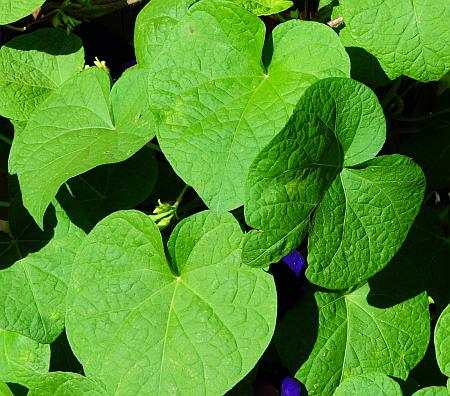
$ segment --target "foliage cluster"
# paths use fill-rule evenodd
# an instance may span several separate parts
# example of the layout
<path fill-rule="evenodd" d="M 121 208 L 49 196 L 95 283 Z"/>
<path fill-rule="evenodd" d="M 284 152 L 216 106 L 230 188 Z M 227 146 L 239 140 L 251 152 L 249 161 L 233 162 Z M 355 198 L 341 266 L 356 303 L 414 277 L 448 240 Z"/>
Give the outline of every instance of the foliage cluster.
<path fill-rule="evenodd" d="M 310 395 L 450 395 L 450 267 L 450 133 L 450 3 L 446 0 L 334 0 L 308 1 L 262 0 L 155 0 L 140 5 L 134 28 L 135 65 L 122 70 L 97 58 L 92 66 L 92 38 L 81 33 L 88 21 L 138 1 L 89 0 L 0 0 L 1 47 L 0 54 L 0 239 L 0 395 L 60 396 L 211 395 L 248 395 L 269 376 L 275 389 L 286 374 L 298 379 Z M 292 252 L 307 259 L 306 270 L 297 275 L 284 263 Z"/>

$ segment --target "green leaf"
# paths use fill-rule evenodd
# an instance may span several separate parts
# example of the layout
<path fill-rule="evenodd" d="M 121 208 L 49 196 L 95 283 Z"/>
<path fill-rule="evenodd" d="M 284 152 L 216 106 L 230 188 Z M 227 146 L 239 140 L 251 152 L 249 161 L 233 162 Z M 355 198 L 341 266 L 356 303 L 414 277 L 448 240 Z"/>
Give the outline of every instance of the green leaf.
<path fill-rule="evenodd" d="M 438 386 L 430 386 L 432 387 L 423 388 L 415 392 L 412 396 L 449 396 L 450 394 L 447 388 L 446 387 Z"/>
<path fill-rule="evenodd" d="M 344 288 L 369 278 L 387 265 L 401 246 L 420 208 L 425 188 L 425 180 L 421 169 L 408 158 L 396 155 L 375 158 L 358 169 L 345 168 L 335 180 L 317 208 L 312 224 L 312 229 L 308 242 L 308 267 L 306 273 L 311 282 L 330 288 Z"/>
<path fill-rule="evenodd" d="M 200 1 L 188 7 L 190 2 L 185 0 L 156 0 L 147 5 L 139 15 L 136 24 L 136 53 L 138 64 L 147 74 L 147 89 L 158 126 L 157 136 L 162 150 L 177 173 L 189 185 L 193 187 L 209 207 L 219 212 L 236 208 L 244 202 L 244 183 L 251 163 L 261 149 L 284 125 L 292 113 L 295 105 L 308 86 L 324 76 L 349 76 L 349 60 L 334 31 L 319 23 L 294 20 L 280 25 L 274 29 L 264 48 L 265 26 L 260 19 L 235 4 L 216 0 Z M 138 69 L 130 72 L 139 83 L 143 80 Z"/>
<path fill-rule="evenodd" d="M 367 396 L 402 396 L 402 392 L 399 384 L 386 375 L 375 372 L 350 377 L 343 381 L 338 387 L 333 395 L 334 396 L 358 396 L 362 395 Z"/>
<path fill-rule="evenodd" d="M 54 235 L 50 242 L 38 252 L 29 254 L 26 258 L 18 261 L 12 266 L 0 272 L 0 299 L 2 303 L 0 307 L 0 328 L 20 333 L 41 343 L 52 343 L 64 329 L 65 305 L 65 298 L 72 271 L 72 263 L 83 238 L 85 234 L 72 224 L 61 209 L 56 208 L 57 224 L 54 231 Z"/>
<path fill-rule="evenodd" d="M 246 9 L 254 14 L 259 16 L 276 14 L 286 10 L 294 5 L 293 1 L 285 0 L 230 0 L 233 2 L 242 6 Z"/>
<path fill-rule="evenodd" d="M 0 396 L 14 396 L 10 389 L 9 388 L 5 383 L 1 382 L 0 383 Z"/>
<path fill-rule="evenodd" d="M 448 378 L 450 375 L 450 311 L 450 305 L 445 308 L 445 310 L 441 314 L 436 324 L 434 338 L 436 353 L 436 358 L 440 369 Z"/>
<path fill-rule="evenodd" d="M 38 381 L 42 375 L 48 372 L 50 361 L 50 346 L 38 343 L 26 337 L 19 334 L 0 329 L 0 381 L 6 382 L 17 383 L 27 387 L 30 387 Z"/>
<path fill-rule="evenodd" d="M 147 101 L 137 86 L 132 85 L 129 79 L 121 79 L 115 84 L 110 96 L 109 91 L 110 79 L 105 72 L 97 68 L 90 68 L 69 79 L 43 102 L 31 116 L 24 130 L 14 139 L 9 160 L 9 171 L 18 175 L 24 204 L 41 228 L 45 211 L 61 185 L 71 178 L 87 171 L 99 165 L 120 162 L 130 157 L 153 138 L 154 134 L 150 128 L 152 124 L 152 115 L 146 113 Z"/>
<path fill-rule="evenodd" d="M 407 158 L 397 155 L 373 158 L 383 145 L 385 137 L 385 122 L 381 108 L 374 94 L 359 82 L 343 78 L 322 79 L 308 89 L 285 128 L 260 153 L 251 166 L 247 183 L 245 214 L 247 224 L 256 229 L 246 235 L 243 247 L 243 261 L 250 266 L 263 266 L 278 260 L 300 244 L 306 233 L 310 218 L 315 210 L 310 233 L 307 277 L 314 283 L 334 289 L 345 288 L 369 278 L 385 266 L 401 245 L 419 209 L 424 191 L 424 178 L 420 168 Z"/>
<path fill-rule="evenodd" d="M 440 80 L 450 69 L 450 29 L 448 29 L 448 21 L 450 17 L 450 8 L 447 0 L 384 0 L 376 2 L 369 0 L 341 0 L 340 3 L 345 23 L 354 39 L 359 45 L 377 58 L 383 66 L 393 71 L 396 77 L 402 74 L 420 81 Z"/>
<path fill-rule="evenodd" d="M 68 79 L 80 71 L 84 64 L 84 52 L 81 41 L 78 37 L 72 34 L 68 35 L 64 30 L 54 28 L 38 29 L 32 33 L 16 37 L 0 48 L 0 90 L 2 94 L 0 98 L 0 114 L 15 120 L 27 120 L 38 105 L 44 101 L 50 94 Z"/>
<path fill-rule="evenodd" d="M 240 265 L 240 245 L 243 236 L 239 224 L 229 213 L 218 216 L 210 212 L 201 212 L 180 222 L 174 230 L 168 244 L 171 262 L 167 261 L 158 228 L 145 214 L 135 211 L 123 211 L 114 213 L 100 222 L 85 239 L 74 264 L 73 282 L 68 295 L 67 328 L 68 338 L 74 352 L 82 364 L 88 377 L 103 382 L 107 388 L 108 395 L 166 394 L 172 392 L 183 394 L 223 394 L 230 389 L 252 369 L 270 341 L 274 330 L 276 313 L 276 294 L 273 278 L 263 271 Z"/>
<path fill-rule="evenodd" d="M 28 396 L 76 396 L 80 395 L 87 396 L 106 396 L 107 394 L 99 385 L 87 378 L 78 374 L 66 372 L 53 372 L 42 376 L 38 382 L 29 391 Z"/>
<path fill-rule="evenodd" d="M 414 268 L 410 269 L 406 262 L 400 261 L 391 264 L 361 287 L 351 292 L 340 293 L 312 290 L 305 295 L 296 308 L 288 312 L 281 322 L 276 337 L 277 346 L 283 361 L 293 373 L 297 370 L 296 377 L 306 386 L 309 395 L 331 395 L 336 387 L 348 377 L 378 371 L 387 375 L 406 379 L 410 370 L 416 366 L 424 355 L 428 344 L 430 332 L 430 318 L 428 310 L 428 300 L 420 278 Z"/>
<path fill-rule="evenodd" d="M 69 215 L 72 221 L 84 230 L 91 230 L 98 221 L 117 210 L 133 208 L 146 199 L 154 189 L 157 180 L 158 164 L 153 151 L 144 147 L 134 155 L 125 161 L 115 164 L 103 165 L 75 178 L 69 180 L 60 190 L 57 196 L 58 201 Z"/>
<path fill-rule="evenodd" d="M 43 4 L 45 0 L 0 0 L 0 25 L 5 25 L 16 21 L 31 14 Z"/>

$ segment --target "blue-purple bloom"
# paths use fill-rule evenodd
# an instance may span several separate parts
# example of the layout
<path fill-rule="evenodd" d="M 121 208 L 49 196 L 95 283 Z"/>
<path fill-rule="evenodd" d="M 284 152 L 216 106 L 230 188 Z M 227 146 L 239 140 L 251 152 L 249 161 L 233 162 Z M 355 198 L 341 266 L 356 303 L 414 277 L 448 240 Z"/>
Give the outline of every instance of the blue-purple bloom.
<path fill-rule="evenodd" d="M 294 378 L 290 377 L 286 377 L 282 382 L 281 387 L 281 396 L 301 396 L 301 383 L 297 380 Z"/>
<path fill-rule="evenodd" d="M 137 63 L 136 59 L 132 59 L 126 63 L 122 66 L 122 69 L 125 70 L 137 64 Z"/>
<path fill-rule="evenodd" d="M 285 263 L 290 267 L 298 278 L 301 272 L 306 263 L 306 261 L 304 258 L 301 253 L 296 250 L 293 250 L 293 251 L 281 259 Z"/>

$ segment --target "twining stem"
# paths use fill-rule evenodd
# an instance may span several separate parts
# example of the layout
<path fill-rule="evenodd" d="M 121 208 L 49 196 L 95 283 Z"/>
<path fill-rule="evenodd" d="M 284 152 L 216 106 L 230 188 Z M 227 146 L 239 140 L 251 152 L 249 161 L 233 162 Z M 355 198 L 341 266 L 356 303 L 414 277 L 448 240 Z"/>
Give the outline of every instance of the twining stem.
<path fill-rule="evenodd" d="M 12 140 L 9 138 L 1 134 L 0 135 L 0 140 L 4 142 L 9 145 L 13 144 L 12 143 Z"/>
<path fill-rule="evenodd" d="M 10 207 L 10 203 L 6 201 L 0 201 L 0 207 L 5 207 L 9 208 Z"/>
<path fill-rule="evenodd" d="M 27 28 L 25 27 L 16 27 L 12 25 L 4 25 L 2 26 L 10 30 L 18 32 L 23 32 L 27 30 Z"/>
<path fill-rule="evenodd" d="M 309 0 L 305 0 L 304 3 L 304 19 L 306 20 L 310 20 L 310 11 Z"/>
<path fill-rule="evenodd" d="M 384 110 L 385 109 L 389 106 L 393 99 L 397 94 L 397 92 L 400 86 L 402 81 L 402 77 L 399 77 L 391 84 L 388 90 L 381 100 L 380 103 Z"/>
<path fill-rule="evenodd" d="M 162 153 L 162 152 L 161 148 L 157 145 L 150 142 L 146 144 L 147 147 L 155 151 Z"/>
<path fill-rule="evenodd" d="M 190 187 L 189 185 L 185 185 L 181 192 L 177 198 L 173 206 L 173 207 L 177 208 L 181 202 L 186 192 Z"/>
<path fill-rule="evenodd" d="M 343 22 L 343 18 L 344 17 L 340 16 L 338 18 L 331 20 L 327 22 L 327 25 L 331 27 L 335 27 L 342 23 Z"/>
<path fill-rule="evenodd" d="M 433 118 L 438 117 L 442 115 L 448 114 L 450 113 L 450 109 L 447 109 L 439 111 L 430 114 L 418 117 L 410 117 L 412 118 L 397 116 L 392 118 L 398 121 L 409 122 L 415 122 L 426 121 Z"/>

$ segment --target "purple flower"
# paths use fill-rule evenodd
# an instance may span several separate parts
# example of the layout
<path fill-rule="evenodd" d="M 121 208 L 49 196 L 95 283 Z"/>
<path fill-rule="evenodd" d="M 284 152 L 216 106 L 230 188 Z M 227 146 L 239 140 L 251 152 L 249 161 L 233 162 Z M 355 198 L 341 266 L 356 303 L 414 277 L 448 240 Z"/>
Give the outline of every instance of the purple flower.
<path fill-rule="evenodd" d="M 288 265 L 290 267 L 298 278 L 301 272 L 306 263 L 306 261 L 304 258 L 301 254 L 301 253 L 296 250 L 293 250 L 293 251 L 284 257 L 283 256 L 282 261 Z"/>
<path fill-rule="evenodd" d="M 133 59 L 129 61 L 122 66 L 122 69 L 125 70 L 137 64 L 137 63 L 136 59 Z"/>
<path fill-rule="evenodd" d="M 286 377 L 282 382 L 281 387 L 281 396 L 301 396 L 301 383 L 294 378 L 290 377 Z"/>

